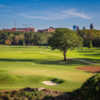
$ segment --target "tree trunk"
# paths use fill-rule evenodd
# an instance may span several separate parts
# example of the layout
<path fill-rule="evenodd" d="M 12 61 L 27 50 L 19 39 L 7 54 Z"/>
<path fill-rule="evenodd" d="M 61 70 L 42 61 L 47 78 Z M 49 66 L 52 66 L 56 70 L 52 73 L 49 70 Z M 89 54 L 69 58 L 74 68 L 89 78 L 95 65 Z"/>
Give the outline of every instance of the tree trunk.
<path fill-rule="evenodd" d="M 66 50 L 64 50 L 64 60 L 66 63 L 67 59 L 66 54 Z"/>
<path fill-rule="evenodd" d="M 89 43 L 89 48 L 93 48 L 93 44 L 91 39 Z"/>

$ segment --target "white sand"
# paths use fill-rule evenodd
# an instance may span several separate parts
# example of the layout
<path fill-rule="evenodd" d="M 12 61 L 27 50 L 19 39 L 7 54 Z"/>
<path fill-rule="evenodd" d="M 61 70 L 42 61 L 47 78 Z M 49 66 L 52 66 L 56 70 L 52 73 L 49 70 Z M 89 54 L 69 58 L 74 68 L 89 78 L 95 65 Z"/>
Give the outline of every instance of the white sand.
<path fill-rule="evenodd" d="M 46 85 L 53 86 L 58 84 L 51 81 L 43 81 L 42 83 Z"/>

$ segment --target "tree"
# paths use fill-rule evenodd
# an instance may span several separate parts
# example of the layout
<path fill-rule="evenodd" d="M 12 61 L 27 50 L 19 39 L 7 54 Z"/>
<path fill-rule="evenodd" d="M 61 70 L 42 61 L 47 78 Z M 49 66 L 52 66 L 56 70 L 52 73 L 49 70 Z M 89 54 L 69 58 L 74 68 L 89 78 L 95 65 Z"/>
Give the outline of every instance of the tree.
<path fill-rule="evenodd" d="M 90 30 L 88 30 L 87 39 L 88 37 L 89 43 L 89 48 L 92 48 L 93 46 L 94 34 L 94 25 L 92 24 L 90 24 Z"/>
<path fill-rule="evenodd" d="M 94 31 L 93 30 L 89 30 L 88 37 L 87 35 L 89 42 L 89 48 L 93 48 L 93 44 L 94 36 Z"/>
<path fill-rule="evenodd" d="M 78 32 L 80 30 L 79 26 L 77 26 L 76 29 Z"/>
<path fill-rule="evenodd" d="M 2 32 L 1 34 L 0 32 L 0 44 L 5 44 L 5 40 L 7 40 L 7 34 Z"/>
<path fill-rule="evenodd" d="M 86 30 L 86 28 L 87 27 L 83 26 L 83 30 Z"/>
<path fill-rule="evenodd" d="M 50 45 L 52 49 L 58 49 L 62 51 L 64 56 L 64 60 L 66 63 L 67 59 L 66 54 L 69 49 L 73 49 L 73 48 L 82 46 L 82 40 L 80 36 L 78 36 L 78 34 L 76 32 L 66 28 L 58 28 L 60 29 L 56 29 L 56 31 L 53 35 L 53 36 L 49 38 L 48 44 Z"/>
<path fill-rule="evenodd" d="M 93 30 L 94 29 L 94 25 L 92 24 L 90 24 L 90 30 Z"/>
<path fill-rule="evenodd" d="M 77 26 L 75 25 L 73 25 L 73 30 L 76 31 L 77 30 Z"/>
<path fill-rule="evenodd" d="M 33 37 L 33 41 L 34 45 L 47 45 L 48 43 L 48 39 L 52 34 L 53 33 L 48 33 L 42 32 L 44 33 L 38 32 L 36 33 L 35 33 Z"/>

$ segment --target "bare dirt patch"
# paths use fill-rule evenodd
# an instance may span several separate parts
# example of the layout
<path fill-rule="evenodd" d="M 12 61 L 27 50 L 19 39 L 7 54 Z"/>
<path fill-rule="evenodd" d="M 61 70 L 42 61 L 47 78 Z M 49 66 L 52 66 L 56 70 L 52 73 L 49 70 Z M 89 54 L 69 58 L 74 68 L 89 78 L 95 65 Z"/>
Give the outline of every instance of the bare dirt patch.
<path fill-rule="evenodd" d="M 100 66 L 85 66 L 83 67 L 78 67 L 77 69 L 89 72 L 94 73 L 100 73 Z"/>

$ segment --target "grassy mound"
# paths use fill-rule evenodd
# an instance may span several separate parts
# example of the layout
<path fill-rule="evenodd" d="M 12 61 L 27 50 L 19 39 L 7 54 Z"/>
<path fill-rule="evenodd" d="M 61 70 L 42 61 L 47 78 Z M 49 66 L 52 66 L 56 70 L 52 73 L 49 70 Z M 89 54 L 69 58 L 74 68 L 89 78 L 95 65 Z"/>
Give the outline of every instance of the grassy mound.
<path fill-rule="evenodd" d="M 100 74 L 96 74 L 96 75 L 88 79 L 82 86 L 78 91 L 77 89 L 74 93 L 73 92 L 74 96 L 73 100 L 99 100 L 100 98 Z M 75 99 L 76 98 L 78 99 Z"/>

